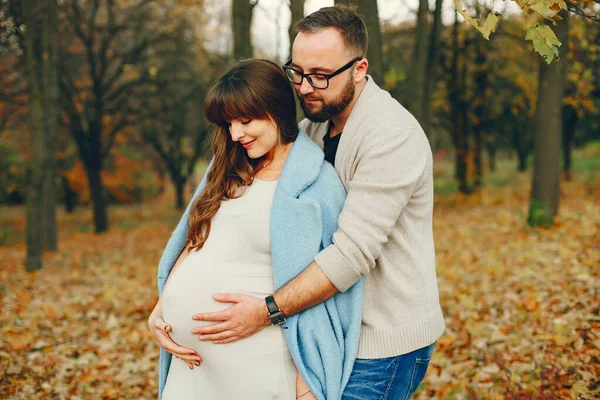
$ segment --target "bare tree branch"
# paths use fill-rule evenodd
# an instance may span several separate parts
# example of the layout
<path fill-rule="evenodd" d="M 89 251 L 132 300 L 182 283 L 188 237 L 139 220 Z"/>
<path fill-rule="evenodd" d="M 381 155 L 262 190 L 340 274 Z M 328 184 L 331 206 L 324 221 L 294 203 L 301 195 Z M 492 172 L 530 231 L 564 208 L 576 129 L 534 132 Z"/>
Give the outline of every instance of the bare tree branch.
<path fill-rule="evenodd" d="M 101 151 L 101 158 L 104 159 L 108 156 L 113 145 L 117 134 L 129 124 L 128 116 L 130 111 L 126 109 L 127 110 L 123 110 L 122 116 L 119 121 L 107 135 L 106 145 L 104 147 Z"/>
<path fill-rule="evenodd" d="M 600 18 L 596 12 L 596 15 L 592 15 L 588 14 L 576 4 L 575 3 L 571 1 L 567 1 L 568 10 L 573 13 L 575 14 L 591 20 L 595 22 L 599 22 L 600 24 Z M 600 4 L 600 0 L 594 0 L 599 4 Z"/>

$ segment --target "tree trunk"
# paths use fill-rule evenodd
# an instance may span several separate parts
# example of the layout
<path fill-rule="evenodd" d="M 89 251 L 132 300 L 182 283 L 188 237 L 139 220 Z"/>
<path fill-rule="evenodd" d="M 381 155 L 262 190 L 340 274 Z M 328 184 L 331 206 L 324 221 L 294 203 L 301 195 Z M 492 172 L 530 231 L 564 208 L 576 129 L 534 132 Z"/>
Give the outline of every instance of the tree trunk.
<path fill-rule="evenodd" d="M 473 153 L 474 171 L 474 188 L 479 189 L 482 185 L 483 169 L 482 156 L 484 141 L 484 128 L 486 117 L 486 108 L 487 102 L 486 95 L 486 91 L 488 83 L 488 77 L 487 72 L 489 68 L 487 61 L 487 50 L 488 43 L 481 37 L 477 37 L 474 45 L 476 54 L 474 58 L 476 71 L 474 76 L 476 97 L 475 101 L 473 125 L 474 145 Z"/>
<path fill-rule="evenodd" d="M 516 148 L 518 160 L 518 172 L 525 172 L 527 168 L 527 158 L 530 152 L 526 142 L 524 130 L 518 129 L 520 128 L 515 127 L 514 131 L 516 136 L 515 141 L 516 139 Z"/>
<path fill-rule="evenodd" d="M 460 50 L 458 38 L 458 29 L 459 29 L 457 13 L 455 13 L 455 19 L 452 42 L 453 50 L 451 65 L 451 72 L 449 88 L 449 92 L 452 116 L 452 136 L 455 149 L 455 176 L 458 182 L 460 192 L 466 194 L 470 193 L 467 177 L 467 164 L 466 159 L 468 152 L 468 146 L 466 132 L 466 116 L 461 91 L 463 74 L 460 74 L 458 69 Z"/>
<path fill-rule="evenodd" d="M 44 21 L 42 38 L 44 67 L 43 74 L 44 109 L 44 125 L 45 131 L 44 140 L 45 146 L 43 164 L 43 171 L 45 175 L 43 190 L 43 233 L 46 248 L 53 251 L 57 251 L 56 197 L 56 167 L 55 156 L 58 139 L 57 131 L 58 103 L 59 96 L 58 89 L 58 52 L 57 43 L 58 21 L 58 8 L 56 0 L 44 0 Z"/>
<path fill-rule="evenodd" d="M 508 126 L 507 131 L 512 133 L 511 143 L 512 145 L 511 150 L 515 149 L 518 163 L 518 172 L 525 172 L 527 168 L 527 158 L 533 148 L 529 142 L 529 125 L 526 121 L 522 121 L 521 117 L 517 116 L 513 124 Z M 511 151 L 511 159 L 513 153 Z"/>
<path fill-rule="evenodd" d="M 290 0 L 291 19 L 290 26 L 288 31 L 289 35 L 289 58 L 291 58 L 293 43 L 296 35 L 295 24 L 299 21 L 304 17 L 304 10 L 305 0 Z"/>
<path fill-rule="evenodd" d="M 478 128 L 474 131 L 473 152 L 474 175 L 473 178 L 473 185 L 475 189 L 479 189 L 482 187 L 483 171 L 482 159 L 483 143 L 483 134 L 482 129 Z"/>
<path fill-rule="evenodd" d="M 70 187 L 69 180 L 65 177 L 61 175 L 61 182 L 63 189 L 65 211 L 70 214 L 74 211 L 76 203 L 77 195 Z"/>
<path fill-rule="evenodd" d="M 528 152 L 523 151 L 522 149 L 518 149 L 517 151 L 518 159 L 518 171 L 521 172 L 525 172 L 527 169 L 527 158 Z"/>
<path fill-rule="evenodd" d="M 251 40 L 251 26 L 253 9 L 257 2 L 252 3 L 248 0 L 232 0 L 232 17 L 233 39 L 233 56 L 235 61 L 252 58 L 253 54 L 253 50 Z"/>
<path fill-rule="evenodd" d="M 575 130 L 578 118 L 575 109 L 570 106 L 563 106 L 562 114 L 563 118 L 562 140 L 563 162 L 563 172 L 566 180 L 571 181 L 572 152 L 573 143 Z"/>
<path fill-rule="evenodd" d="M 559 50 L 560 59 L 547 66 L 545 59 L 540 59 L 539 86 L 538 101 L 536 110 L 536 129 L 534 143 L 534 162 L 533 179 L 528 223 L 533 226 L 552 226 L 558 210 L 560 191 L 560 155 L 562 128 L 562 111 L 567 58 L 568 38 L 568 13 L 560 12 L 562 20 L 558 21 L 555 28 L 557 39 L 563 43 Z"/>
<path fill-rule="evenodd" d="M 490 171 L 495 172 L 496 170 L 496 150 L 495 141 L 493 140 L 489 140 L 487 141 L 486 142 L 486 147 L 489 159 L 489 165 Z"/>
<path fill-rule="evenodd" d="M 25 34 L 25 56 L 29 81 L 30 109 L 30 134 L 32 146 L 30 179 L 28 183 L 26 233 L 27 252 L 26 257 L 26 270 L 30 272 L 42 269 L 43 235 L 42 227 L 43 215 L 43 201 L 42 194 L 44 177 L 42 160 L 44 155 L 44 136 L 43 95 L 38 72 L 41 66 L 39 64 L 40 60 L 39 53 L 40 49 L 38 25 L 35 16 L 41 10 L 36 10 L 35 0 L 23 0 L 23 22 L 27 28 Z"/>
<path fill-rule="evenodd" d="M 98 157 L 97 159 L 88 160 L 84 163 L 88 180 L 90 191 L 90 196 L 93 203 L 95 233 L 101 233 L 108 230 L 108 223 L 106 199 L 104 187 L 103 187 L 100 173 L 102 169 L 101 162 Z"/>
<path fill-rule="evenodd" d="M 431 124 L 429 110 L 431 94 L 436 83 L 439 60 L 439 50 L 440 38 L 442 27 L 442 19 L 441 15 L 443 0 L 436 0 L 433 23 L 429 44 L 425 76 L 425 83 L 422 102 L 419 110 L 418 119 L 424 131 L 429 138 L 433 151 L 436 149 L 436 139 L 434 133 L 431 129 Z"/>
<path fill-rule="evenodd" d="M 186 181 L 187 180 L 180 176 L 174 176 L 173 175 L 172 180 L 175 186 L 176 194 L 176 207 L 179 211 L 183 209 L 185 205 L 184 198 L 184 190 Z"/>
<path fill-rule="evenodd" d="M 426 74 L 428 50 L 428 31 L 429 31 L 427 18 L 429 13 L 428 0 L 419 0 L 419 6 L 417 16 L 416 35 L 412 63 L 410 69 L 411 73 L 408 75 L 410 78 L 409 90 L 411 94 L 411 100 L 408 107 L 418 120 L 420 124 L 423 124 L 423 118 L 422 111 L 424 99 L 424 92 L 426 85 Z M 426 130 L 425 134 L 430 134 Z"/>

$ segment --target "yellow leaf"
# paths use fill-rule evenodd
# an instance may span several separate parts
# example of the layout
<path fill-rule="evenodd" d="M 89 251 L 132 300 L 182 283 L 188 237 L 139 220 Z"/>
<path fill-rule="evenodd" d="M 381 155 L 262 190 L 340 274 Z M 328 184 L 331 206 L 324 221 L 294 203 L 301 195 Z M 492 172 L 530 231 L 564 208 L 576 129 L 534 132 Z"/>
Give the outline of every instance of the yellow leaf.
<path fill-rule="evenodd" d="M 478 22 L 471 17 L 463 7 L 460 0 L 454 0 L 454 5 L 457 11 L 465 20 L 482 34 L 484 38 L 488 40 L 491 33 L 496 31 L 498 23 L 500 19 L 501 15 L 498 13 L 489 13 L 483 26 L 480 26 Z"/>
<path fill-rule="evenodd" d="M 545 60 L 549 64 L 551 63 L 555 56 L 558 57 L 558 49 L 562 44 L 556 37 L 553 31 L 548 25 L 542 24 L 538 24 L 528 29 L 525 40 L 532 40 L 535 49 Z"/>
<path fill-rule="evenodd" d="M 484 25 L 482 29 L 482 33 L 486 39 L 489 39 L 490 34 L 496 31 L 501 15 L 498 13 L 489 13 L 486 18 Z"/>

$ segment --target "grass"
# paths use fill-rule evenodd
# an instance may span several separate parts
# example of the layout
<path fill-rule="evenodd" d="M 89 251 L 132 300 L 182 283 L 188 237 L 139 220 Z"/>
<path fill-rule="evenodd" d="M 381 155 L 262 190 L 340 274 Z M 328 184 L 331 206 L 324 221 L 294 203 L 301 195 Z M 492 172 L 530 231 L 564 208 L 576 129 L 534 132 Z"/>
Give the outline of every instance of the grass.
<path fill-rule="evenodd" d="M 516 155 L 512 158 L 504 156 L 497 157 L 495 171 L 490 171 L 488 158 L 484 156 L 483 187 L 493 187 L 501 189 L 524 178 L 530 179 L 533 163 L 533 156 L 528 157 L 527 163 L 528 169 L 522 173 L 518 171 L 518 160 Z M 574 179 L 587 185 L 592 185 L 600 179 L 600 142 L 592 142 L 582 148 L 573 149 L 572 174 Z M 455 194 L 458 190 L 458 184 L 454 176 L 455 172 L 454 165 L 454 156 L 450 154 L 444 157 L 437 157 L 434 161 L 434 188 L 436 197 Z M 472 182 L 472 168 L 469 168 L 469 182 Z"/>

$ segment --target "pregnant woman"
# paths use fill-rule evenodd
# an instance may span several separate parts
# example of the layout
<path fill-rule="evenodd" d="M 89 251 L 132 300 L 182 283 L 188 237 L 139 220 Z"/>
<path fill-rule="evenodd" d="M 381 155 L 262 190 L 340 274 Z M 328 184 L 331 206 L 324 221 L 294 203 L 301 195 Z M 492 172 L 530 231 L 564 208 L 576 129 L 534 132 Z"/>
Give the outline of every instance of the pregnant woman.
<path fill-rule="evenodd" d="M 207 118 L 215 127 L 213 142 L 214 157 L 190 204 L 168 242 L 158 268 L 159 300 L 148 321 L 151 332 L 161 347 L 159 367 L 159 396 L 164 400 L 192 400 L 339 399 L 348 380 L 356 355 L 360 325 L 363 281 L 319 305 L 286 319 L 277 313 L 277 307 L 265 298 L 302 271 L 320 250 L 330 244 L 345 197 L 344 189 L 333 167 L 325 162 L 322 151 L 297 127 L 293 92 L 282 70 L 275 64 L 265 60 L 247 60 L 239 63 L 224 75 L 207 94 L 204 109 Z M 221 310 L 229 306 L 213 299 L 213 293 L 234 292 L 256 297 L 265 302 L 264 317 L 266 328 L 257 334 L 233 343 L 221 344 L 201 341 L 191 332 L 199 323 L 191 318 L 194 314 Z"/>

